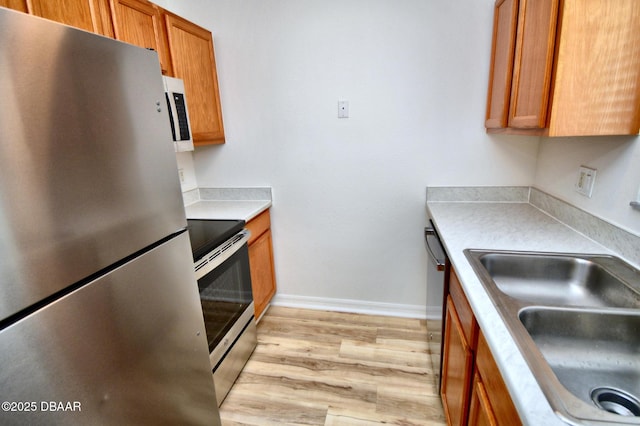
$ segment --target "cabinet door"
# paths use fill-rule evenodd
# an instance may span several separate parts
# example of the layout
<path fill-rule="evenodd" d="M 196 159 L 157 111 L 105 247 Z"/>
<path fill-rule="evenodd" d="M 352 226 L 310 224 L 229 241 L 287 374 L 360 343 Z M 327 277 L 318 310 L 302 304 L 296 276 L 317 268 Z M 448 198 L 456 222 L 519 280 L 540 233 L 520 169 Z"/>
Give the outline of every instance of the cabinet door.
<path fill-rule="evenodd" d="M 256 319 L 259 319 L 276 291 L 275 271 L 274 264 L 272 239 L 270 227 L 270 213 L 268 209 L 246 223 L 246 228 L 252 233 L 248 242 L 249 248 L 249 254 L 255 315 Z"/>
<path fill-rule="evenodd" d="M 518 10 L 518 0 L 497 0 L 495 6 L 494 13 L 493 36 L 488 93 L 485 128 L 503 128 L 507 127 L 511 90 Z"/>
<path fill-rule="evenodd" d="M 28 12 L 26 1 L 27 0 L 0 0 L 0 7 L 4 7 L 15 10 L 23 12 Z"/>
<path fill-rule="evenodd" d="M 473 370 L 473 353 L 467 342 L 454 305 L 450 295 L 447 301 L 447 308 L 445 334 L 442 381 L 441 393 L 444 411 L 450 426 L 466 425 L 469 403 L 471 378 Z"/>
<path fill-rule="evenodd" d="M 158 7 L 151 3 L 144 0 L 111 0 L 115 35 L 116 39 L 138 46 L 155 50 L 158 54 L 162 73 L 171 75 L 171 63 L 168 51 L 165 31 L 162 19 L 162 11 Z"/>
<path fill-rule="evenodd" d="M 477 371 L 474 376 L 474 380 L 469 413 L 469 419 L 468 426 L 497 426 L 498 424 L 492 410 L 486 390 L 481 380 L 480 376 Z"/>
<path fill-rule="evenodd" d="M 479 378 L 486 401 L 483 401 L 489 409 L 496 423 L 501 425 L 518 426 L 522 424 L 517 411 L 512 401 L 508 390 L 487 343 L 481 332 L 478 340 L 476 356 L 476 372 Z"/>
<path fill-rule="evenodd" d="M 509 108 L 509 127 L 529 129 L 542 129 L 546 127 L 546 123 L 549 101 L 553 67 L 556 27 L 558 16 L 558 0 L 520 0 L 519 4 L 517 33 L 510 107 Z"/>
<path fill-rule="evenodd" d="M 88 31 L 108 36 L 113 37 L 113 30 L 109 12 L 108 0 L 58 0 L 54 2 L 47 0 L 28 0 L 29 12 L 34 15 Z"/>
<path fill-rule="evenodd" d="M 212 35 L 210 32 L 173 14 L 165 13 L 170 52 L 173 63 L 173 75 L 184 80 L 185 89 L 192 130 L 194 145 L 215 144 L 224 143 L 224 132 Z"/>
<path fill-rule="evenodd" d="M 275 293 L 275 282 L 271 231 L 267 230 L 249 246 L 249 258 L 251 274 L 253 296 L 254 302 L 255 317 L 259 318 Z"/>
<path fill-rule="evenodd" d="M 637 135 L 640 128 L 640 2 L 636 0 L 573 0 L 562 2 L 561 20 L 553 97 L 553 107 L 549 123 L 549 134 L 556 136 L 593 135 Z"/>

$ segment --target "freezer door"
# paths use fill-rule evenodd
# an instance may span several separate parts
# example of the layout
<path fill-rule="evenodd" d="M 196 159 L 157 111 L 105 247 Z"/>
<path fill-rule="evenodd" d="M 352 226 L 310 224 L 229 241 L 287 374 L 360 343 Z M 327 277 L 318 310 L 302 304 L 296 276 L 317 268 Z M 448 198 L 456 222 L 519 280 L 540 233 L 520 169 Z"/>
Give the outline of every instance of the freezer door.
<path fill-rule="evenodd" d="M 5 404 L 0 412 L 0 425 L 220 425 L 204 325 L 187 235 L 183 233 L 177 237 L 49 305 L 0 332 L 0 400 Z"/>
<path fill-rule="evenodd" d="M 90 275 L 184 227 L 186 223 L 161 74 L 156 53 L 29 15 L 0 8 L 0 214 L 0 320 Z"/>

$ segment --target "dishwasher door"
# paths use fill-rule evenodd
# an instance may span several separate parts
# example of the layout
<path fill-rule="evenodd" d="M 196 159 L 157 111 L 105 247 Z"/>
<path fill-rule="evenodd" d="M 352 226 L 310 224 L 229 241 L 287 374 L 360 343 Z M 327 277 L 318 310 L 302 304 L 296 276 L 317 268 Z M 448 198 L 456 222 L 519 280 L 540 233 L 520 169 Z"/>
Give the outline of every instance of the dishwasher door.
<path fill-rule="evenodd" d="M 433 314 L 428 315 L 427 326 L 429 350 L 432 363 L 433 372 L 436 376 L 436 384 L 440 389 L 442 367 L 441 362 L 441 357 L 443 349 L 443 335 L 445 315 L 445 307 L 446 295 L 448 292 L 448 284 L 449 262 L 448 258 L 432 221 L 430 219 L 428 226 L 424 228 L 425 244 L 429 259 L 427 269 L 427 308 L 428 312 L 438 311 L 434 318 Z"/>

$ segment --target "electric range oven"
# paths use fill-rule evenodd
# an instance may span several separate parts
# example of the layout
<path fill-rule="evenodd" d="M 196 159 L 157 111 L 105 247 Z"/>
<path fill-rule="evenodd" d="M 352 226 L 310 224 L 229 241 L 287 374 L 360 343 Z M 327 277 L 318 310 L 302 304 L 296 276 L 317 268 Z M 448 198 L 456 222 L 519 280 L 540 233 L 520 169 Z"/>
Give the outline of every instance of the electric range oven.
<path fill-rule="evenodd" d="M 244 228 L 245 222 L 241 220 L 202 220 L 188 219 L 188 229 L 192 248 L 195 270 L 203 312 L 218 406 L 220 406 L 257 344 L 256 328 L 247 243 L 250 235 L 249 231 Z"/>

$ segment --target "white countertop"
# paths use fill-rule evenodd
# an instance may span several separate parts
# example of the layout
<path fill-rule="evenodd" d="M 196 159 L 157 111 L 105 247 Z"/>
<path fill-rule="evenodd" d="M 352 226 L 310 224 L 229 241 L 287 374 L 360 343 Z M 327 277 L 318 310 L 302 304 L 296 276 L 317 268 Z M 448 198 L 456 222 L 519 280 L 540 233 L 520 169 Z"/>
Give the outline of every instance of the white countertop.
<path fill-rule="evenodd" d="M 205 188 L 191 190 L 182 194 L 185 204 L 186 218 L 191 219 L 237 220 L 243 220 L 247 222 L 272 206 L 272 191 L 270 187 L 213 188 Z"/>
<path fill-rule="evenodd" d="M 495 307 L 462 251 L 467 248 L 486 249 L 612 254 L 610 250 L 577 232 L 527 202 L 465 202 L 427 201 L 427 212 L 433 220 L 480 326 L 524 424 L 531 425 L 566 425 L 553 411 Z"/>
<path fill-rule="evenodd" d="M 188 219 L 241 219 L 247 222 L 271 206 L 271 201 L 267 200 L 201 200 L 185 206 L 186 215 Z"/>

